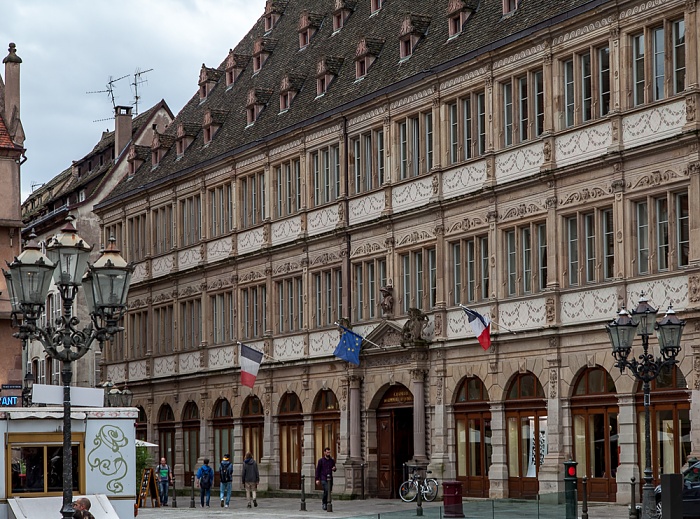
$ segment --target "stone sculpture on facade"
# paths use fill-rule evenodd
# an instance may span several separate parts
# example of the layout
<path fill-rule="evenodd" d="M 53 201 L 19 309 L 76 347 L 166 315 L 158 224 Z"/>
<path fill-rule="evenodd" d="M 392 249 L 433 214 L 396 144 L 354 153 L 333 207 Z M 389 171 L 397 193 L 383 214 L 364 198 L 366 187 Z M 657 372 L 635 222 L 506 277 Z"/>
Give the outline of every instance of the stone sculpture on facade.
<path fill-rule="evenodd" d="M 393 287 L 390 285 L 379 288 L 382 296 L 381 306 L 382 310 L 382 317 L 387 318 L 393 317 L 394 298 L 393 297 Z"/>
<path fill-rule="evenodd" d="M 420 309 L 414 308 L 410 308 L 408 312 L 408 319 L 404 325 L 402 331 L 401 345 L 404 347 L 414 346 L 420 344 L 424 344 L 427 342 L 423 337 L 423 333 L 428 324 L 428 318 Z"/>

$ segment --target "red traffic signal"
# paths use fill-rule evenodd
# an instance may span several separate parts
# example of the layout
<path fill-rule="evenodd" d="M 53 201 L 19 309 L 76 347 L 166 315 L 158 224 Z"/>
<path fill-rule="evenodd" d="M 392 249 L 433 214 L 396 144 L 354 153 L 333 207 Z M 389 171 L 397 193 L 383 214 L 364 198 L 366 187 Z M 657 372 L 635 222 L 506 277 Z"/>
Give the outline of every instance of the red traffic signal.
<path fill-rule="evenodd" d="M 576 467 L 574 466 L 568 466 L 567 469 L 567 475 L 571 477 L 576 477 Z"/>

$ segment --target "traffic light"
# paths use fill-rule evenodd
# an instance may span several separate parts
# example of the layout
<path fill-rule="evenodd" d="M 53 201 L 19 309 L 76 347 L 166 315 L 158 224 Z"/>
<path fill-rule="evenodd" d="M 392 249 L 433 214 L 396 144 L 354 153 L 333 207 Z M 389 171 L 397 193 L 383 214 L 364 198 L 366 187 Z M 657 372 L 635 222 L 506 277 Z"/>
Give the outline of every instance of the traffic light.
<path fill-rule="evenodd" d="M 564 462 L 565 471 L 564 476 L 565 481 L 577 481 L 577 462 L 573 460 L 568 461 Z"/>

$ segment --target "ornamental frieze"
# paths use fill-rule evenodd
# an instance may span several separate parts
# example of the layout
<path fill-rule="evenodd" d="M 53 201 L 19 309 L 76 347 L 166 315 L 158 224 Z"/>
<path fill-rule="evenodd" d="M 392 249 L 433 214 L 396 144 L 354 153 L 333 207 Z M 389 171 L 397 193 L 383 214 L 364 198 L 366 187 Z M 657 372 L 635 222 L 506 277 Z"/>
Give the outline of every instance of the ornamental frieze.
<path fill-rule="evenodd" d="M 543 208 L 533 203 L 526 204 L 525 202 L 520 204 L 505 211 L 505 212 L 500 218 L 501 222 L 513 219 L 519 219 L 529 215 L 537 214 L 543 211 Z"/>
<path fill-rule="evenodd" d="M 564 206 L 573 203 L 587 202 L 598 198 L 607 196 L 608 192 L 598 187 L 590 189 L 588 188 L 584 188 L 567 196 L 559 201 L 559 205 Z"/>
<path fill-rule="evenodd" d="M 354 257 L 358 256 L 367 255 L 383 250 L 380 244 L 376 243 L 365 243 L 355 248 L 351 253 L 351 257 Z"/>
<path fill-rule="evenodd" d="M 655 187 L 668 182 L 681 178 L 681 175 L 672 170 L 666 170 L 664 173 L 658 170 L 642 176 L 637 179 L 636 182 L 630 181 L 627 182 L 627 188 L 632 189 L 648 187 Z"/>
<path fill-rule="evenodd" d="M 338 255 L 332 252 L 325 252 L 315 257 L 311 261 L 311 266 L 320 265 L 325 265 L 335 263 L 341 260 Z"/>
<path fill-rule="evenodd" d="M 411 232 L 400 238 L 397 246 L 401 247 L 399 246 L 410 244 L 415 244 L 419 242 L 430 240 L 434 238 L 434 235 L 433 235 L 427 231 L 423 230 L 421 231 L 415 231 Z"/>
<path fill-rule="evenodd" d="M 465 232 L 478 227 L 484 226 L 486 223 L 484 220 L 478 217 L 472 218 L 465 218 L 453 224 L 449 229 L 448 233 L 450 234 L 454 232 L 461 231 Z"/>
<path fill-rule="evenodd" d="M 238 283 L 242 284 L 254 281 L 265 278 L 265 274 L 261 271 L 254 271 L 250 270 L 252 271 L 245 272 L 239 275 Z"/>

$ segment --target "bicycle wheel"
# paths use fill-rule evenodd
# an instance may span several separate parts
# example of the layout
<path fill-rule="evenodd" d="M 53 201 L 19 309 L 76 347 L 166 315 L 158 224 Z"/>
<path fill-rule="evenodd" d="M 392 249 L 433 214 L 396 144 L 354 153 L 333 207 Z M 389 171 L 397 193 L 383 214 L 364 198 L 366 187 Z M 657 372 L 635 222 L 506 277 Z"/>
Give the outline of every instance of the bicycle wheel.
<path fill-rule="evenodd" d="M 438 494 L 438 484 L 437 480 L 431 478 L 425 480 L 423 487 L 423 500 L 430 502 L 434 501 Z"/>
<path fill-rule="evenodd" d="M 415 500 L 417 496 L 418 490 L 417 484 L 413 481 L 409 480 L 404 482 L 400 487 L 399 492 L 401 499 L 405 502 L 411 502 Z"/>

